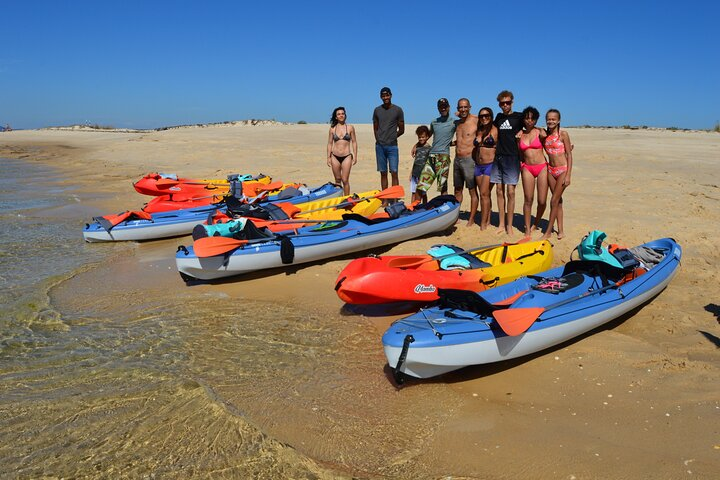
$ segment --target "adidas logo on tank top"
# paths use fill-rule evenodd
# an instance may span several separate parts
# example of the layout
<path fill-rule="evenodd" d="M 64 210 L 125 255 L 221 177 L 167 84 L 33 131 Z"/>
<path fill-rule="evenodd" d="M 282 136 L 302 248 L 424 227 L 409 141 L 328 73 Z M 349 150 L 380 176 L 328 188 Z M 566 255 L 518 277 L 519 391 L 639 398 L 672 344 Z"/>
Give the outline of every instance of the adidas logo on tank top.
<path fill-rule="evenodd" d="M 499 129 L 502 130 L 506 130 L 504 129 L 510 130 L 512 129 L 512 125 L 511 127 L 509 120 L 506 119 L 500 126 Z"/>

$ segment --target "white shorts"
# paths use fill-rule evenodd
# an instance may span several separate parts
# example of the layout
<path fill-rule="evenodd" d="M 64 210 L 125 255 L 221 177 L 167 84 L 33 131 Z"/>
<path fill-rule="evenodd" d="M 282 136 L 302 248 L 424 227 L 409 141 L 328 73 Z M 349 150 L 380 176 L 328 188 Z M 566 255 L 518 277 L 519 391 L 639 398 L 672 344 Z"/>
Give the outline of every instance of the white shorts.
<path fill-rule="evenodd" d="M 411 177 L 410 182 L 410 191 L 411 193 L 415 193 L 417 188 L 417 185 L 419 181 L 419 178 L 413 177 Z"/>

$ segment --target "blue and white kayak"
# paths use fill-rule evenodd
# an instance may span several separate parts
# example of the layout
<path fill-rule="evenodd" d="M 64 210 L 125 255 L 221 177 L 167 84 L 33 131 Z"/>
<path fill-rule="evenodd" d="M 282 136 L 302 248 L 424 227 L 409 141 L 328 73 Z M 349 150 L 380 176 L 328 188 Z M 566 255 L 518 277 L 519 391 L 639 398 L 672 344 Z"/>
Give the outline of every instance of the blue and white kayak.
<path fill-rule="evenodd" d="M 314 222 L 294 232 L 290 231 L 283 237 L 272 234 L 271 238 L 258 238 L 247 241 L 238 241 L 238 245 L 229 249 L 225 254 L 203 257 L 198 257 L 192 247 L 179 247 L 176 257 L 177 268 L 183 278 L 210 280 L 278 267 L 315 261 L 395 243 L 451 228 L 458 219 L 460 206 L 453 196 L 441 196 L 426 204 L 401 212 L 398 216 L 385 213 L 368 218 L 353 214 L 343 216 L 343 221 Z M 219 242 L 230 240 L 218 237 Z M 400 202 L 390 207 L 403 206 Z"/>
<path fill-rule="evenodd" d="M 666 287 L 677 271 L 681 258 L 681 247 L 672 239 L 664 238 L 630 249 L 632 261 L 620 268 L 601 261 L 576 260 L 534 276 L 523 277 L 509 284 L 478 293 L 463 294 L 449 290 L 439 304 L 394 322 L 383 335 L 382 342 L 388 363 L 395 371 L 396 379 L 401 383 L 404 374 L 419 378 L 428 378 L 468 366 L 496 362 L 531 354 L 571 339 L 615 319 L 650 300 Z M 512 331 L 513 322 L 526 322 L 518 331 Z"/>
<path fill-rule="evenodd" d="M 158 239 L 190 234 L 195 226 L 206 221 L 209 216 L 226 207 L 222 202 L 205 206 L 162 212 L 151 214 L 150 220 L 131 217 L 113 226 L 108 226 L 106 222 L 96 220 L 92 223 L 86 224 L 83 230 L 83 237 L 88 242 L 139 241 Z M 342 192 L 342 188 L 330 182 L 322 186 L 287 197 L 281 191 L 279 194 L 270 196 L 263 200 L 262 203 L 278 201 L 295 204 L 304 203 L 339 196 Z"/>

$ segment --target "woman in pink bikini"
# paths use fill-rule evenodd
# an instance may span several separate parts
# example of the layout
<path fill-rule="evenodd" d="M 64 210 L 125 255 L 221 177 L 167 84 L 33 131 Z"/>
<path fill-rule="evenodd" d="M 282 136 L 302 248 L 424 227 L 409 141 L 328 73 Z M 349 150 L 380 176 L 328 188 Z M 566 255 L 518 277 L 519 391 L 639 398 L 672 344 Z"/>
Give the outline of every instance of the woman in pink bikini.
<path fill-rule="evenodd" d="M 537 230 L 546 206 L 548 190 L 548 176 L 547 165 L 543 150 L 543 145 L 540 139 L 542 131 L 535 126 L 539 117 L 539 111 L 531 105 L 523 110 L 523 130 L 517 133 L 518 145 L 521 155 L 521 174 L 524 196 L 523 210 L 525 230 L 525 238 L 529 238 L 533 231 Z M 537 209 L 534 223 L 531 224 L 535 188 L 537 191 Z"/>
<path fill-rule="evenodd" d="M 474 147 L 472 155 L 475 162 L 475 167 L 474 172 L 476 183 L 479 189 L 481 218 L 480 229 L 485 230 L 490 224 L 490 218 L 492 205 L 491 196 L 492 184 L 490 181 L 490 173 L 493 163 L 496 151 L 498 133 L 497 128 L 493 124 L 493 111 L 488 107 L 483 107 L 478 114 L 478 126 L 475 139 L 473 140 Z"/>
<path fill-rule="evenodd" d="M 558 239 L 562 239 L 564 235 L 562 194 L 571 182 L 572 160 L 572 151 L 573 147 L 568 133 L 560 128 L 561 115 L 557 109 L 550 109 L 546 114 L 546 124 L 547 128 L 546 135 L 540 137 L 549 160 L 548 171 L 549 186 L 552 193 L 548 227 L 541 239 L 550 239 L 554 224 L 557 220 Z"/>
<path fill-rule="evenodd" d="M 357 163 L 357 144 L 355 131 L 354 127 L 346 123 L 346 112 L 344 107 L 336 107 L 332 113 L 327 148 L 327 164 L 332 170 L 334 176 L 335 182 L 343 187 L 344 195 L 350 195 L 350 188 L 349 177 L 352 166 Z"/>

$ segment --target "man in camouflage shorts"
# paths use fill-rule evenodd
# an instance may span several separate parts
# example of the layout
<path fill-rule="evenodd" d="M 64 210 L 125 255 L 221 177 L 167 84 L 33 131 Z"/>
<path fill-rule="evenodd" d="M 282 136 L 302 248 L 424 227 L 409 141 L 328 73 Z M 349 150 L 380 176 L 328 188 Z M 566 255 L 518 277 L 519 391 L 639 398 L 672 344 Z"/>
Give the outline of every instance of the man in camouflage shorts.
<path fill-rule="evenodd" d="M 450 106 L 447 98 L 440 98 L 437 103 L 437 106 L 440 116 L 433 120 L 430 125 L 430 131 L 433 138 L 433 142 L 428 159 L 420 175 L 417 187 L 417 191 L 425 194 L 436 180 L 438 184 L 438 189 L 443 195 L 448 193 L 447 183 L 451 161 L 450 156 L 450 148 L 456 128 L 456 121 L 451 118 L 449 114 Z"/>

